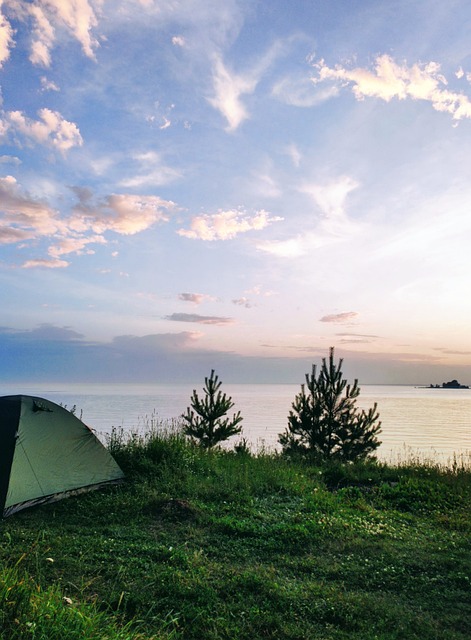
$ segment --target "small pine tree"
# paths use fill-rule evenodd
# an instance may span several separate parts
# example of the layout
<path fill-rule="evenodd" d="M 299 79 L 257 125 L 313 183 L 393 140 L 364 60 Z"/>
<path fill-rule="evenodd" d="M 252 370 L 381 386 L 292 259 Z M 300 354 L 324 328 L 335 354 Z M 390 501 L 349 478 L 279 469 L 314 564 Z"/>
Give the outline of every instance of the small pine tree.
<path fill-rule="evenodd" d="M 355 461 L 367 458 L 380 444 L 376 436 L 382 430 L 376 403 L 367 411 L 358 409 L 355 405 L 360 392 L 357 380 L 351 385 L 342 377 L 342 358 L 336 367 L 334 361 L 334 348 L 331 346 L 328 364 L 324 357 L 319 374 L 316 378 L 316 366 L 313 365 L 311 375 L 306 374 L 306 384 L 301 384 L 301 391 L 296 397 L 288 417 L 288 428 L 278 437 L 284 453 L 297 452 L 303 455 L 309 455 L 316 459 L 325 460 Z"/>
<path fill-rule="evenodd" d="M 185 422 L 184 433 L 196 441 L 204 448 L 210 448 L 234 435 L 239 434 L 242 430 L 241 424 L 242 418 L 239 411 L 233 415 L 232 420 L 228 418 L 223 418 L 234 405 L 231 398 L 220 391 L 221 383 L 213 369 L 209 378 L 205 376 L 204 399 L 200 399 L 195 389 L 191 397 L 191 405 L 181 417 Z"/>

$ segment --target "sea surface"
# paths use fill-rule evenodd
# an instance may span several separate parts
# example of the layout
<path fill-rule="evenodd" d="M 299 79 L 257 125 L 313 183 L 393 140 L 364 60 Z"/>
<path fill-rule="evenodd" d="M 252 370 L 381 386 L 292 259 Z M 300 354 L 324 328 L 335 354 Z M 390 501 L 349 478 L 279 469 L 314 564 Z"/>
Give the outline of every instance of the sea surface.
<path fill-rule="evenodd" d="M 379 458 L 393 462 L 402 461 L 412 456 L 447 463 L 452 462 L 455 456 L 469 464 L 471 460 L 471 390 L 432 389 L 409 386 L 362 385 L 357 406 L 367 409 L 376 401 L 382 424 L 382 432 L 378 438 L 383 442 L 377 452 Z M 71 409 L 75 406 L 77 415 L 104 440 L 114 426 L 131 431 L 145 430 L 149 425 L 178 418 L 189 405 L 194 384 L 107 384 L 73 383 L 8 384 L 0 383 L 0 395 L 21 394 L 41 396 Z M 278 434 L 285 430 L 291 405 L 300 388 L 299 384 L 224 384 L 222 390 L 231 396 L 235 404 L 230 413 L 240 410 L 243 417 L 243 435 L 254 450 L 277 448 Z M 236 443 L 240 436 L 234 438 L 229 444 Z M 201 386 L 196 389 L 201 394 Z"/>

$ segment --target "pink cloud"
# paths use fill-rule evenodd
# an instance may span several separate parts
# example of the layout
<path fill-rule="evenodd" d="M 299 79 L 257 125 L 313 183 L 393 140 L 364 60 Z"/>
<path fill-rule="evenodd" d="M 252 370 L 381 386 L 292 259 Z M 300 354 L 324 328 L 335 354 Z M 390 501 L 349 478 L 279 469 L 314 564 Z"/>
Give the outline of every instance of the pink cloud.
<path fill-rule="evenodd" d="M 65 120 L 59 112 L 44 108 L 39 110 L 38 114 L 40 119 L 34 120 L 28 118 L 20 111 L 11 111 L 5 114 L 4 125 L 6 133 L 20 134 L 27 140 L 50 147 L 54 148 L 63 153 L 76 146 L 81 146 L 83 142 L 80 132 L 76 124 Z"/>
<path fill-rule="evenodd" d="M 432 61 L 425 64 L 416 63 L 411 66 L 397 63 L 391 56 L 384 54 L 376 58 L 373 70 L 359 67 L 354 68 L 338 65 L 332 68 L 326 65 L 324 59 L 314 63 L 317 75 L 311 79 L 316 84 L 323 82 L 339 82 L 344 86 L 351 86 L 353 93 L 358 100 L 363 100 L 368 97 L 379 98 L 387 102 L 395 98 L 401 100 L 409 99 L 428 101 L 435 110 L 450 113 L 454 119 L 471 118 L 471 101 L 465 94 L 453 92 L 446 89 L 447 80 L 440 72 L 440 65 Z"/>

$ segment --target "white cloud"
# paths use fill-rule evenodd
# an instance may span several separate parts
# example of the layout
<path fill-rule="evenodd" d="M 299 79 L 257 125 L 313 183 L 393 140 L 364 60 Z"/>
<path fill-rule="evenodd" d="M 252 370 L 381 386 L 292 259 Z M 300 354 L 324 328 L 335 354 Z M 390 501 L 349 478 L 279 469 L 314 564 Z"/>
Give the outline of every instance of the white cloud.
<path fill-rule="evenodd" d="M 54 148 L 63 153 L 75 146 L 81 146 L 83 142 L 80 132 L 76 124 L 65 120 L 59 112 L 44 108 L 38 111 L 39 120 L 33 120 L 28 118 L 20 111 L 10 111 L 5 114 L 3 123 L 5 128 L 5 134 L 11 133 L 16 136 L 18 134 L 22 136 L 27 140 Z"/>
<path fill-rule="evenodd" d="M 8 60 L 10 55 L 10 51 L 14 43 L 13 37 L 14 33 L 11 25 L 1 11 L 1 7 L 2 3 L 0 3 L 0 69 L 7 60 Z"/>
<path fill-rule="evenodd" d="M 231 210 L 227 211 L 221 211 L 212 215 L 203 215 L 192 218 L 190 230 L 182 229 L 178 230 L 178 234 L 187 238 L 204 240 L 209 241 L 234 239 L 238 234 L 254 230 L 262 230 L 271 223 L 283 219 L 278 217 L 270 217 L 269 213 L 264 210 L 258 211 L 255 215 L 251 216 L 238 210 Z"/>
<path fill-rule="evenodd" d="M 172 39 L 172 43 L 174 46 L 185 47 L 186 42 L 184 37 L 180 35 L 176 36 L 173 36 Z"/>
<path fill-rule="evenodd" d="M 440 65 L 432 61 L 426 64 L 417 63 L 411 66 L 396 63 L 391 56 L 384 54 L 376 58 L 374 70 L 358 67 L 351 69 L 338 64 L 333 68 L 327 66 L 324 60 L 313 63 L 317 75 L 311 79 L 316 85 L 322 82 L 339 83 L 343 86 L 351 86 L 357 100 L 362 100 L 368 97 L 376 97 L 388 102 L 395 98 L 402 100 L 408 99 L 429 101 L 436 110 L 450 113 L 454 119 L 471 118 L 471 101 L 465 94 L 453 92 L 446 89 L 447 80 L 440 72 Z"/>
<path fill-rule="evenodd" d="M 56 92 L 61 91 L 60 90 L 56 83 L 50 80 L 44 76 L 43 75 L 40 79 L 42 91 L 54 91 Z"/>
<path fill-rule="evenodd" d="M 5 4 L 9 14 L 21 23 L 33 23 L 30 60 L 33 64 L 45 67 L 51 66 L 51 53 L 56 41 L 57 33 L 64 31 L 72 35 L 80 44 L 85 55 L 91 59 L 95 59 L 95 49 L 99 46 L 97 39 L 93 36 L 92 31 L 97 25 L 97 13 L 88 0 L 35 0 L 31 2 L 26 0 L 8 0 Z M 101 7 L 103 0 L 96 0 L 95 5 L 97 9 Z M 0 29 L 8 31 L 4 20 L 4 25 L 0 25 Z M 12 35 L 10 31 L 10 48 L 11 46 Z M 5 40 L 4 34 L 1 40 Z"/>
<path fill-rule="evenodd" d="M 34 38 L 31 45 L 31 52 L 30 59 L 33 64 L 42 66 L 49 67 L 51 63 L 50 51 L 53 45 L 55 37 L 54 28 L 46 16 L 41 6 L 31 3 L 27 10 L 35 23 L 34 32 Z"/>

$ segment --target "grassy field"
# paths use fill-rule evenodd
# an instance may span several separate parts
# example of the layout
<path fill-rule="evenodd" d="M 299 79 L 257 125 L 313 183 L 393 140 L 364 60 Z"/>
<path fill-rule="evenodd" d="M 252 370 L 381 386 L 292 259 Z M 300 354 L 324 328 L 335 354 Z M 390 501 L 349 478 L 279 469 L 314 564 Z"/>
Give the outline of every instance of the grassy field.
<path fill-rule="evenodd" d="M 134 437 L 126 443 L 118 436 L 109 445 L 128 477 L 125 484 L 20 513 L 0 523 L 0 634 L 1 639 L 180 639 L 197 640 L 274 638 L 289 640 L 399 640 L 468 640 L 471 636 L 471 470 L 462 465 L 446 469 L 431 464 L 314 466 L 263 453 L 255 456 L 243 452 L 203 451 L 189 444 L 179 433 L 156 430 L 142 438 Z"/>

